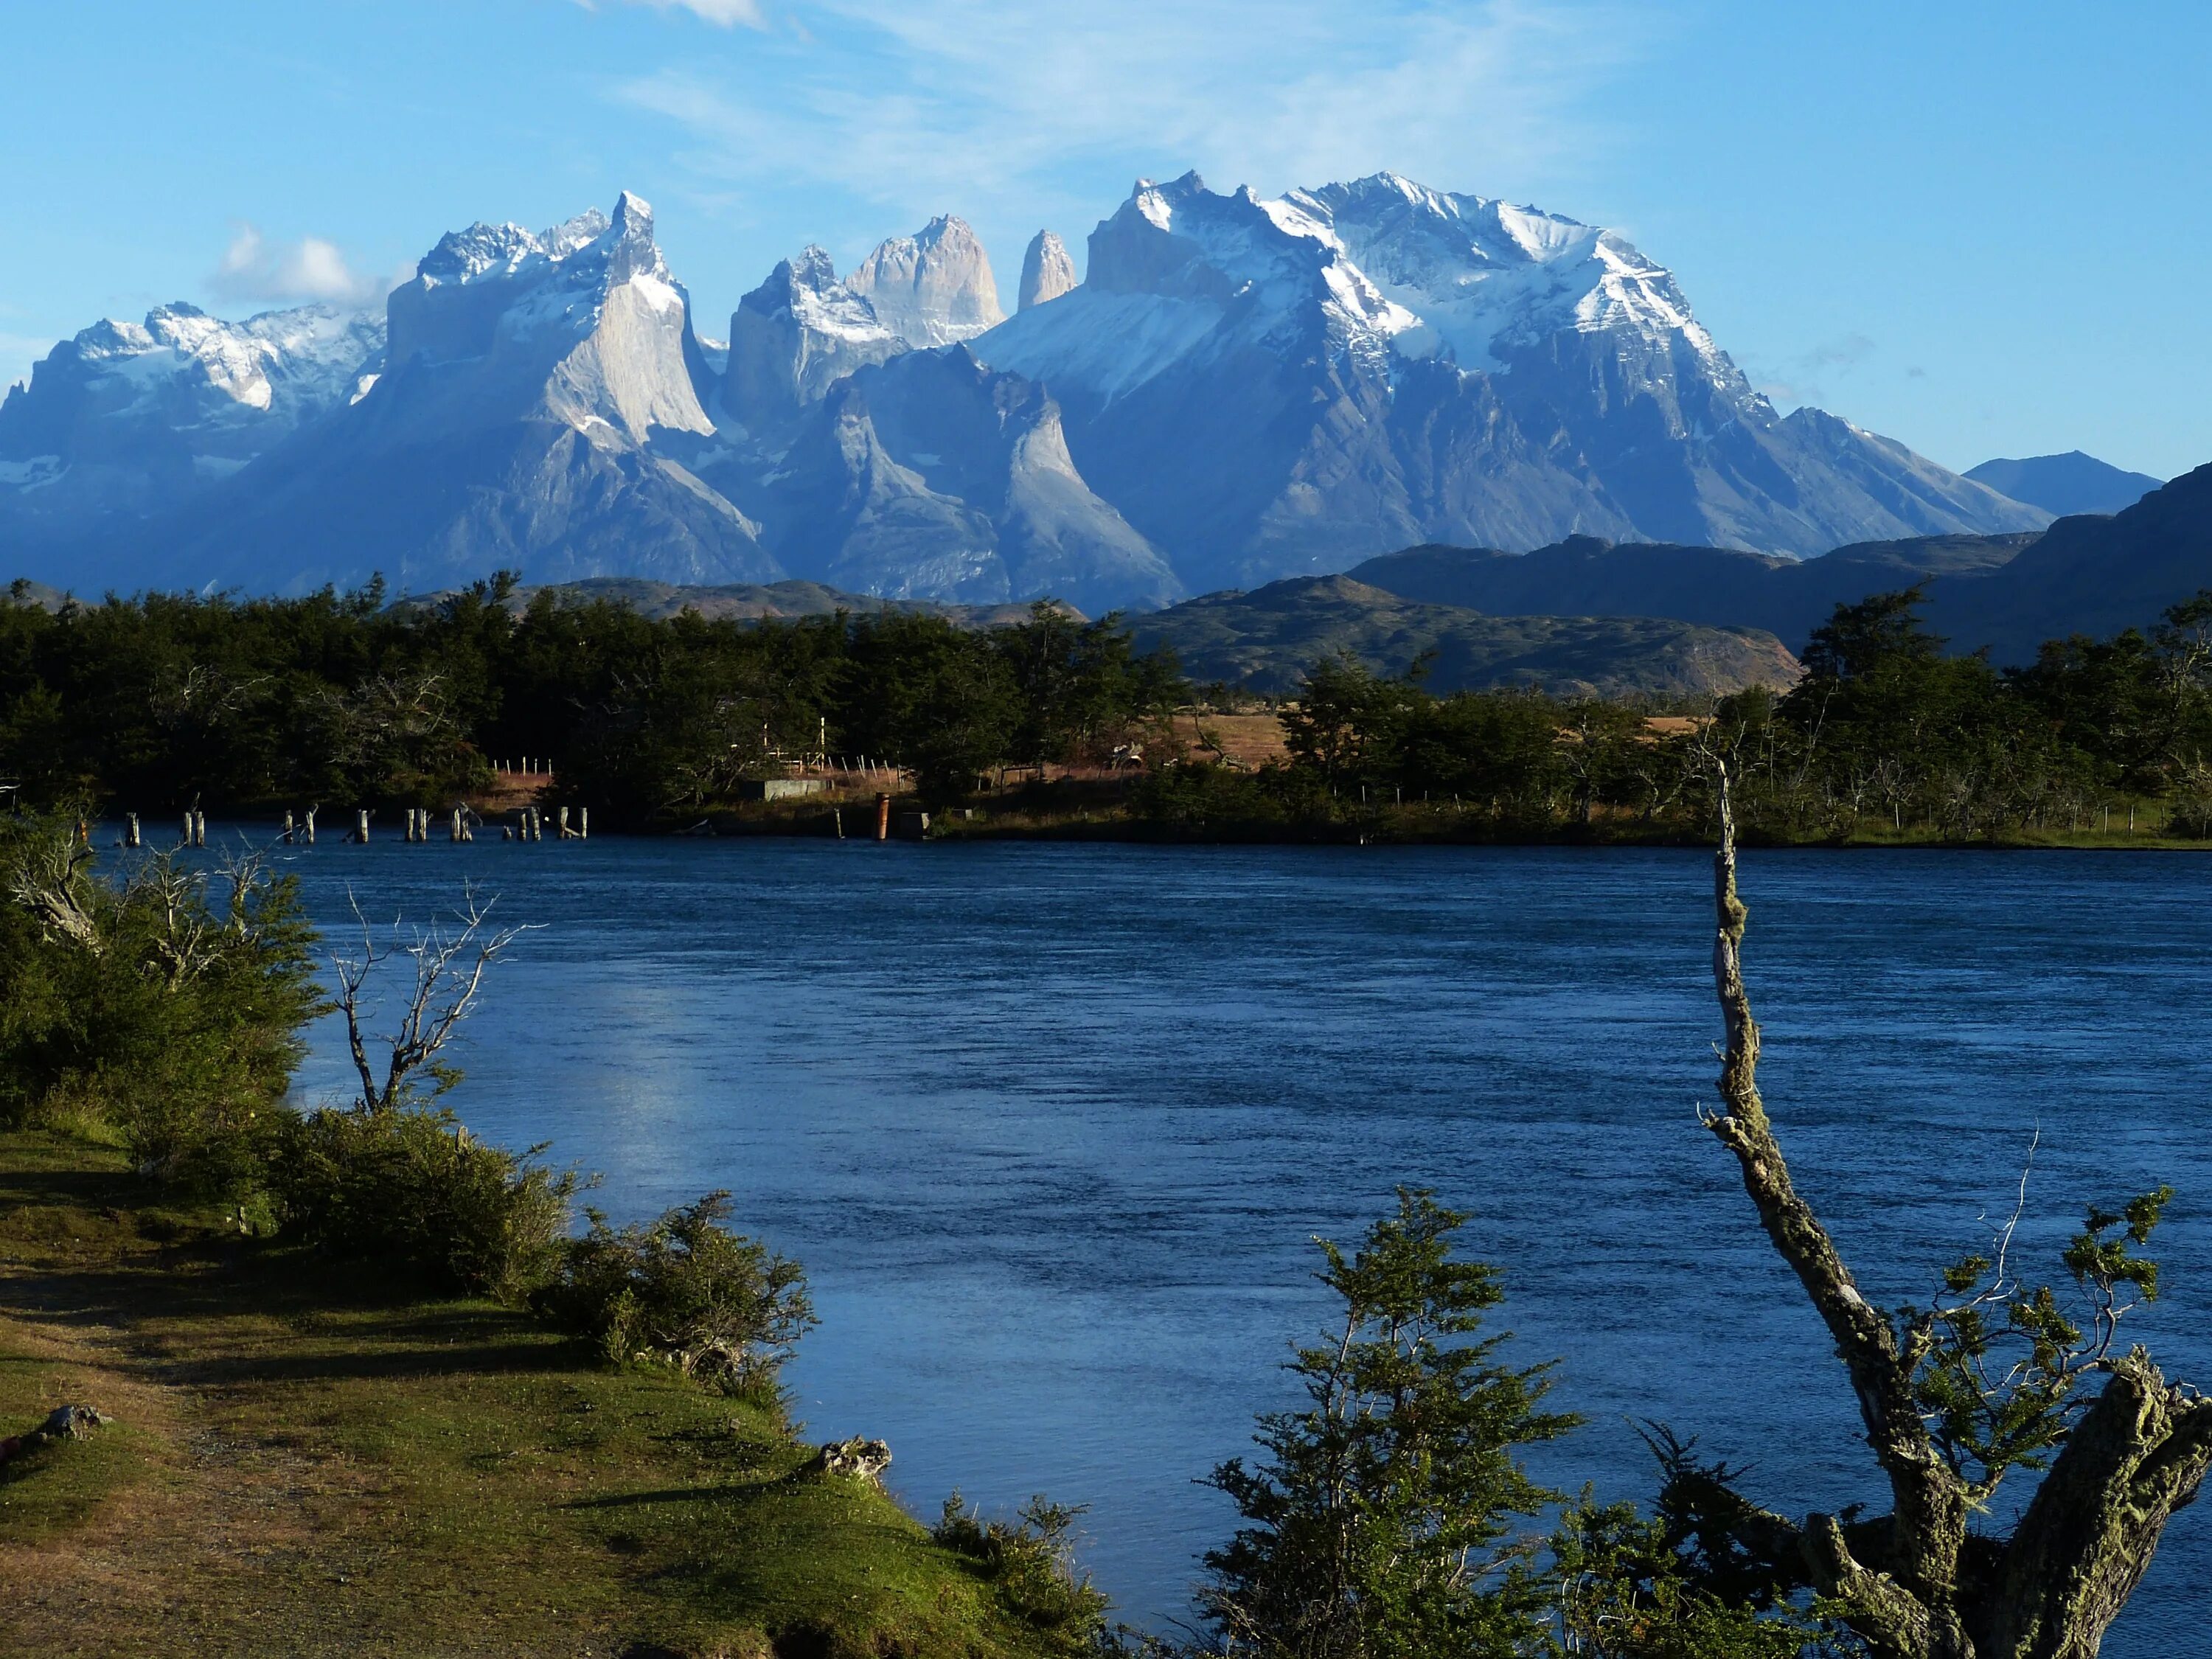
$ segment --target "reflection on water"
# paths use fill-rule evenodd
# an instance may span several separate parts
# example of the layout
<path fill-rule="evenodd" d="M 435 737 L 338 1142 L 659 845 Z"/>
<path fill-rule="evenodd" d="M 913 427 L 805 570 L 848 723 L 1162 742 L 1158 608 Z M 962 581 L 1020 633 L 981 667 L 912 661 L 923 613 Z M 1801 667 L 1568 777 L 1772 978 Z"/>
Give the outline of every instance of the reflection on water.
<path fill-rule="evenodd" d="M 373 912 L 425 915 L 471 876 L 498 893 L 508 920 L 548 924 L 520 944 L 469 1033 L 459 1107 L 481 1133 L 605 1172 L 595 1201 L 623 1218 L 727 1187 L 748 1224 L 808 1265 L 822 1318 L 791 1376 L 812 1433 L 887 1437 L 895 1488 L 926 1516 L 952 1486 L 995 1508 L 1041 1491 L 1090 1506 L 1088 1559 L 1127 1615 L 1172 1617 L 1227 1511 L 1193 1479 L 1244 1446 L 1253 1410 L 1284 1401 L 1283 1352 L 1323 1314 L 1309 1238 L 1350 1236 L 1410 1182 L 1474 1212 L 1472 1248 L 1508 1269 L 1509 1316 L 1526 1357 L 1562 1357 L 1559 1395 L 1589 1426 L 1534 1460 L 1547 1477 L 1634 1496 L 1650 1475 L 1632 1420 L 1659 1418 L 1753 1472 L 1753 1495 L 1799 1507 L 1880 1498 L 1824 1333 L 1760 1238 L 1727 1155 L 1695 1121 L 1712 1075 L 1708 863 L 1693 852 L 981 847 L 599 839 L 583 845 L 325 846 L 296 857 L 317 916 L 336 922 L 349 881 Z M 2032 1133 L 2040 1128 L 2030 1246 L 2049 1252 L 2087 1200 L 2173 1182 L 2167 1297 L 2141 1323 L 2170 1364 L 2212 1376 L 2212 1163 L 2203 1135 L 2212 1059 L 2212 862 L 2159 856 L 1750 854 L 1750 982 L 1767 1034 L 1766 1093 L 1798 1172 L 1872 1294 L 1916 1298 L 2008 1201 Z M 2108 1654 L 2172 1654 L 2212 1579 L 2212 1517 L 2185 1513 Z M 310 1095 L 347 1089 L 342 1048 L 325 1030 L 304 1079 Z"/>

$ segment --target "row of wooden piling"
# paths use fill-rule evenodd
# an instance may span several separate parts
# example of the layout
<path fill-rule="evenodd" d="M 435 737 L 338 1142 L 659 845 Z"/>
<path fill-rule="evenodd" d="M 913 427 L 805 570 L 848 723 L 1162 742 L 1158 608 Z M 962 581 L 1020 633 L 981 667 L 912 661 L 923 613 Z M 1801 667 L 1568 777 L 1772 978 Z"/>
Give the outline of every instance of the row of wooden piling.
<path fill-rule="evenodd" d="M 207 845 L 207 823 L 205 812 L 189 808 L 182 815 L 182 835 L 179 846 L 204 848 Z M 143 829 L 137 813 L 125 813 L 122 845 L 128 848 L 140 848 L 143 846 Z M 78 840 L 88 844 L 90 826 L 81 819 L 77 826 Z"/>
<path fill-rule="evenodd" d="M 319 807 L 309 807 L 300 812 L 287 810 L 279 839 L 283 845 L 315 845 Z M 545 828 L 544 812 L 533 805 L 516 809 L 514 823 L 501 826 L 502 842 L 542 842 Z M 588 839 L 589 807 L 557 807 L 554 830 L 559 841 Z M 454 806 L 445 819 L 446 837 L 453 844 L 474 842 L 476 828 L 485 821 L 464 806 Z M 402 838 L 409 843 L 429 842 L 437 815 L 429 809 L 407 807 Z M 207 821 L 205 812 L 191 808 L 183 813 L 181 848 L 207 847 Z M 372 810 L 358 808 L 345 839 L 349 844 L 368 844 L 371 839 Z M 135 850 L 144 846 L 143 829 L 138 813 L 125 812 L 120 846 Z M 91 824 L 81 819 L 76 825 L 77 840 L 88 845 Z"/>

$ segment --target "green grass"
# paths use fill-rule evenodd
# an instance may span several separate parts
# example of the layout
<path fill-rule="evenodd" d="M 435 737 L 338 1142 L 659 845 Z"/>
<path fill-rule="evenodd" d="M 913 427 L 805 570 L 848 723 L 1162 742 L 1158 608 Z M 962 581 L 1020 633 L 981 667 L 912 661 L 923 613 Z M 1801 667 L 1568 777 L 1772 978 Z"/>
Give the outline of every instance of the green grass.
<path fill-rule="evenodd" d="M 396 1299 L 339 1272 L 239 1239 L 218 1213 L 155 1208 L 114 1152 L 42 1133 L 0 1134 L 0 1432 L 19 1432 L 70 1400 L 93 1404 L 117 1419 L 89 1439 L 47 1446 L 0 1473 L 0 1580 L 38 1589 L 0 1599 L 0 1650 L 27 1652 L 813 1655 L 1002 1656 L 1053 1653 L 1056 1644 L 999 1603 L 991 1587 L 872 1484 L 802 1474 L 809 1455 L 774 1407 L 714 1395 L 667 1370 L 611 1369 L 513 1311 L 488 1303 Z"/>

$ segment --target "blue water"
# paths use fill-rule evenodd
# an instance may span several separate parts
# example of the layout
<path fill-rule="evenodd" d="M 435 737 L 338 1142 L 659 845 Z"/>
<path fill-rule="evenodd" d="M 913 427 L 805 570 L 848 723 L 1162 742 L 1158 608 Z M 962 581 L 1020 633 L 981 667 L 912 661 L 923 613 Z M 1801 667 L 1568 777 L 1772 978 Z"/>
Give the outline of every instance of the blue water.
<path fill-rule="evenodd" d="M 324 846 L 295 858 L 318 917 L 335 922 L 349 882 L 372 911 L 427 916 L 472 878 L 531 924 L 469 1031 L 459 1108 L 479 1132 L 604 1172 L 595 1202 L 624 1219 L 726 1187 L 748 1226 L 807 1264 L 821 1320 L 789 1375 L 811 1433 L 887 1438 L 896 1491 L 927 1516 L 951 1488 L 1000 1509 L 1038 1491 L 1089 1505 L 1085 1559 L 1125 1616 L 1156 1623 L 1183 1610 L 1199 1553 L 1229 1528 L 1225 1504 L 1193 1480 L 1246 1445 L 1253 1411 L 1285 1401 L 1285 1346 L 1325 1316 L 1310 1237 L 1350 1238 L 1408 1182 L 1473 1212 L 1467 1248 L 1504 1267 L 1521 1354 L 1561 1359 L 1555 1402 L 1587 1414 L 1587 1428 L 1531 1460 L 1544 1477 L 1620 1497 L 1647 1494 L 1651 1470 L 1632 1422 L 1660 1419 L 1750 1470 L 1753 1495 L 1790 1510 L 1883 1498 L 1825 1335 L 1759 1233 L 1729 1159 L 1694 1115 L 1712 1094 L 1709 861 L 1695 852 L 645 842 L 606 838 L 580 845 Z M 1876 1299 L 1917 1297 L 2009 1207 L 2031 1138 L 2039 1133 L 2025 1245 L 2048 1263 L 2085 1202 L 2171 1181 L 2181 1194 L 2158 1241 L 2168 1293 L 2132 1322 L 2172 1371 L 2211 1378 L 2212 860 L 2149 854 L 1751 854 L 1749 979 L 1768 1040 L 1763 1083 L 1799 1180 Z M 2106 1651 L 2126 1659 L 2197 1651 L 2212 1585 L 2212 1512 L 2185 1511 Z M 303 1083 L 311 1096 L 348 1089 L 341 1046 L 324 1030 Z"/>

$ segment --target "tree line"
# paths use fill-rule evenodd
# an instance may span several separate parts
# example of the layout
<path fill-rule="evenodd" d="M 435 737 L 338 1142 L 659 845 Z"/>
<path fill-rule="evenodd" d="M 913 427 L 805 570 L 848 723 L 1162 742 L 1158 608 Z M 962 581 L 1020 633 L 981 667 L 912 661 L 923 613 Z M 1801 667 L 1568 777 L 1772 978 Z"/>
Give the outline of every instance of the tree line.
<path fill-rule="evenodd" d="M 538 595 L 518 615 L 509 602 L 514 579 L 505 574 L 431 604 L 390 605 L 381 586 L 283 600 L 158 594 L 47 611 L 21 602 L 0 607 L 0 769 L 34 805 L 94 799 L 150 812 L 198 805 L 220 811 L 264 811 L 302 805 L 441 807 L 489 783 L 495 759 L 552 757 L 565 794 L 629 822 L 664 820 L 726 800 L 781 757 L 824 751 L 883 759 L 912 769 L 933 793 L 965 790 L 983 770 L 1012 763 L 1076 760 L 1106 750 L 1181 695 L 1172 659 L 1139 655 L 1115 618 L 1084 622 L 1043 604 L 1015 625 L 969 630 L 936 616 L 886 611 L 781 620 L 649 619 L 622 605 Z"/>
<path fill-rule="evenodd" d="M 1143 757 L 1111 790 L 1111 812 L 1168 834 L 1336 834 L 1389 815 L 1406 832 L 1536 839 L 1561 836 L 1704 836 L 1711 831 L 1713 763 L 1731 762 L 1745 832 L 1771 839 L 1975 838 L 2136 826 L 2199 838 L 2212 834 L 2212 590 L 2171 609 L 2154 629 L 2051 642 L 2024 668 L 1953 653 L 1919 620 L 1920 588 L 1844 605 L 1808 641 L 1797 686 L 1671 706 L 1515 691 L 1428 692 L 1421 672 L 1381 677 L 1341 655 L 1316 663 L 1280 714 L 1289 758 L 1249 770 L 1226 764 L 1200 714 L 1194 734 L 1170 712 L 1200 702 L 1168 653 L 1140 653 L 1118 617 L 1085 622 L 1042 603 L 1012 626 L 967 629 L 936 616 L 887 611 L 755 622 L 645 617 L 617 604 L 541 593 L 518 611 L 506 575 L 428 604 L 388 605 L 381 587 L 284 600 L 158 595 L 47 611 L 23 603 L 0 606 L 0 775 L 32 802 L 259 813 L 301 805 L 443 808 L 489 784 L 495 757 L 553 757 L 561 795 L 631 826 L 693 821 L 795 757 L 860 755 L 909 769 L 925 796 L 955 800 L 1005 768 Z M 1081 790 L 1031 790 L 1042 811 Z"/>
<path fill-rule="evenodd" d="M 1710 834 L 1717 763 L 1731 765 L 1739 822 L 1760 837 L 1796 840 L 1915 835 L 1958 840 L 2110 827 L 2113 812 L 2188 837 L 2212 836 L 2212 589 L 2169 610 L 2156 629 L 2048 642 L 2028 666 L 2000 670 L 1981 654 L 1953 655 L 1920 619 L 1921 588 L 1841 605 L 1807 644 L 1802 679 L 1784 694 L 1758 687 L 1703 703 L 1668 707 L 1519 691 L 1425 692 L 1419 672 L 1380 678 L 1344 656 L 1316 664 L 1282 719 L 1291 762 L 1271 774 L 1162 780 L 1152 809 L 1162 817 L 1288 823 L 1420 810 L 1509 837 L 1585 833 Z"/>

